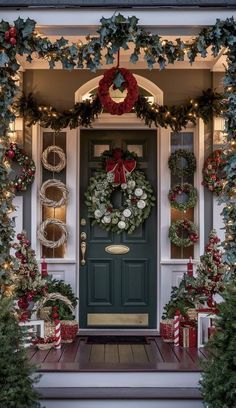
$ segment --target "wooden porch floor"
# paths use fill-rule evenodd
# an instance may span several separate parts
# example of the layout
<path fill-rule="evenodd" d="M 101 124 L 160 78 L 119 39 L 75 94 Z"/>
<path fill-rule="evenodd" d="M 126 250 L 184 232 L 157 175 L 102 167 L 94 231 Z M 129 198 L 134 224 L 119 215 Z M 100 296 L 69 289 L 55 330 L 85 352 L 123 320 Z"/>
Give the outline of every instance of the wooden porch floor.
<path fill-rule="evenodd" d="M 101 344 L 90 344 L 90 340 L 88 336 L 77 336 L 75 342 L 71 344 L 63 344 L 61 350 L 37 350 L 34 346 L 28 350 L 28 356 L 31 361 L 39 367 L 37 371 L 46 372 L 118 372 L 124 371 L 133 372 L 197 372 L 201 371 L 200 360 L 207 358 L 206 352 L 202 349 L 189 349 L 180 347 L 176 347 L 170 343 L 166 343 L 158 336 L 145 337 L 145 344 L 136 344 L 132 340 L 125 344 Z"/>

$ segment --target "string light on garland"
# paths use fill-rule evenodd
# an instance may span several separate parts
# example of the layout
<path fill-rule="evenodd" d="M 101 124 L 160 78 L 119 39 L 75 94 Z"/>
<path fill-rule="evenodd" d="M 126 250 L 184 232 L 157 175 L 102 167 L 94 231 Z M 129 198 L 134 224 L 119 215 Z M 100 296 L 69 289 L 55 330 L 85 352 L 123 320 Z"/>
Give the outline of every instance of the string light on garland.
<path fill-rule="evenodd" d="M 222 96 L 209 89 L 202 93 L 197 102 L 193 100 L 179 106 L 170 106 L 154 104 L 150 104 L 145 97 L 139 95 L 137 99 L 132 97 L 129 107 L 136 101 L 133 108 L 138 118 L 144 121 L 147 126 L 151 127 L 152 125 L 166 127 L 170 126 L 172 130 L 177 132 L 186 127 L 190 120 L 194 125 L 198 117 L 203 119 L 205 123 L 212 119 L 213 115 L 219 116 L 222 109 Z M 103 110 L 102 104 L 105 106 L 108 111 L 118 114 L 118 110 L 120 110 L 120 114 L 124 113 L 124 104 L 120 105 L 114 102 L 111 107 L 102 97 L 102 103 L 96 95 L 92 101 L 88 100 L 75 104 L 73 108 L 59 113 L 55 108 L 47 106 L 38 105 L 32 94 L 27 96 L 21 96 L 14 104 L 15 113 L 20 117 L 24 117 L 28 126 L 38 122 L 44 127 L 49 127 L 54 130 L 58 130 L 68 127 L 72 129 L 80 126 L 89 127 L 92 123 Z"/>

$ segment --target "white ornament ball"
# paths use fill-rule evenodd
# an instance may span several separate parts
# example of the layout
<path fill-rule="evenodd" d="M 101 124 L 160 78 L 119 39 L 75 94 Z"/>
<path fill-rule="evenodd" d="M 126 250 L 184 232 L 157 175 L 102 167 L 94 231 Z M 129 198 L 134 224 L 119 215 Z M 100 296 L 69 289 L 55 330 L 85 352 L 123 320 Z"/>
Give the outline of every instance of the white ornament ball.
<path fill-rule="evenodd" d="M 130 209 L 125 209 L 123 212 L 124 217 L 128 218 L 129 217 L 131 216 L 131 212 Z"/>
<path fill-rule="evenodd" d="M 111 217 L 107 216 L 104 216 L 103 220 L 105 224 L 107 224 L 111 223 Z"/>
<path fill-rule="evenodd" d="M 134 180 L 129 180 L 128 183 L 128 188 L 133 189 L 134 188 L 136 184 Z"/>
<path fill-rule="evenodd" d="M 102 216 L 102 212 L 101 211 L 97 209 L 98 210 L 95 210 L 94 214 L 95 218 L 101 218 Z"/>
<path fill-rule="evenodd" d="M 124 221 L 119 221 L 118 226 L 120 229 L 125 229 L 126 225 Z"/>
<path fill-rule="evenodd" d="M 141 199 L 145 200 L 146 198 L 147 200 L 147 194 L 145 192 L 141 197 Z"/>
<path fill-rule="evenodd" d="M 137 207 L 140 209 L 144 209 L 146 205 L 146 202 L 142 200 L 139 200 L 137 203 Z"/>
<path fill-rule="evenodd" d="M 134 194 L 135 192 L 136 197 L 141 197 L 143 193 L 143 190 L 140 188 L 136 188 Z"/>
<path fill-rule="evenodd" d="M 125 190 L 126 188 L 127 190 L 127 184 L 126 183 L 122 183 L 121 185 L 121 189 Z"/>

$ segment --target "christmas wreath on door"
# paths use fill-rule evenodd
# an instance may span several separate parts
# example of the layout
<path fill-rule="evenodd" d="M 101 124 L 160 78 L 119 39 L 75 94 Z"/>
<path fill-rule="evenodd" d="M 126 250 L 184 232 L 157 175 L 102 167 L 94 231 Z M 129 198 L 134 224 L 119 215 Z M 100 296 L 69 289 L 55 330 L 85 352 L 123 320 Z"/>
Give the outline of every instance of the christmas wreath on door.
<path fill-rule="evenodd" d="M 100 171 L 94 176 L 90 178 L 88 188 L 85 194 L 86 200 L 85 202 L 88 208 L 88 217 L 92 219 L 92 225 L 96 224 L 104 228 L 108 231 L 119 233 L 123 231 L 132 232 L 147 219 L 155 202 L 155 198 L 152 186 L 146 178 L 145 174 L 141 171 L 137 169 L 137 156 L 133 153 L 117 148 L 103 153 L 102 157 L 104 165 L 104 169 Z M 112 193 L 117 189 L 122 192 L 122 206 L 116 209 L 112 202 Z"/>

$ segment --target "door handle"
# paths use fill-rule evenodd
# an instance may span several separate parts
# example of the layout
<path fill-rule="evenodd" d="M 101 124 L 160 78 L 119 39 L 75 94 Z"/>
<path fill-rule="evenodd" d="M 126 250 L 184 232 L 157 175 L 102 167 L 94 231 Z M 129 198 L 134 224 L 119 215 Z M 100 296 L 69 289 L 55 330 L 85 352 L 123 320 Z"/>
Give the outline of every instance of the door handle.
<path fill-rule="evenodd" d="M 82 241 L 80 245 L 81 249 L 82 258 L 81 260 L 81 264 L 83 267 L 86 263 L 85 258 L 86 250 L 87 246 L 85 241 Z"/>

